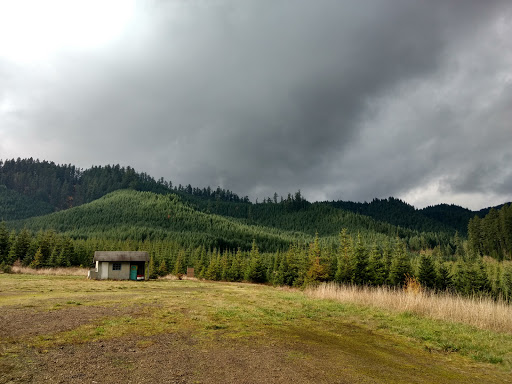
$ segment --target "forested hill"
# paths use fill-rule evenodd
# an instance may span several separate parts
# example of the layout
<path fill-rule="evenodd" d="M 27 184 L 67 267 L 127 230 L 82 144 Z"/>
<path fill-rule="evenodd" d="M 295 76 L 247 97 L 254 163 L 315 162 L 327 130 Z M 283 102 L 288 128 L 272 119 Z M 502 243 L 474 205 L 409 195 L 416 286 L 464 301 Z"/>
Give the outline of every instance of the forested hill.
<path fill-rule="evenodd" d="M 371 218 L 317 203 L 296 209 L 285 208 L 285 205 L 272 207 L 258 204 L 250 218 L 233 218 L 210 213 L 201 212 L 175 194 L 161 194 L 120 189 L 90 203 L 51 214 L 18 221 L 11 221 L 9 225 L 19 230 L 26 228 L 34 232 L 41 230 L 52 230 L 76 238 L 130 239 L 139 241 L 150 240 L 166 240 L 173 241 L 187 247 L 201 246 L 234 249 L 239 247 L 245 250 L 250 249 L 253 240 L 257 241 L 259 248 L 264 251 L 274 251 L 287 248 L 292 243 L 308 243 L 319 233 L 322 243 L 329 246 L 337 243 L 340 228 L 350 228 L 354 235 L 358 233 L 369 243 L 382 243 L 393 240 L 398 236 L 409 244 L 409 249 L 416 250 L 450 244 L 452 240 L 449 235 L 441 233 L 424 233 L 400 228 L 386 223 L 378 222 Z M 274 207 L 273 214 L 269 209 Z"/>
<path fill-rule="evenodd" d="M 335 236 L 343 225 L 353 232 L 374 233 L 411 239 L 416 238 L 413 243 L 422 242 L 422 247 L 442 243 L 457 232 L 465 236 L 469 219 L 477 215 L 482 218 L 489 210 L 475 212 L 452 205 L 440 205 L 419 210 L 398 199 L 376 199 L 369 203 L 359 203 L 338 201 L 310 203 L 298 191 L 284 198 L 277 195 L 264 199 L 262 203 L 251 203 L 247 197 L 240 197 L 232 191 L 220 188 L 173 185 L 171 181 L 156 179 L 145 173 L 139 173 L 129 166 L 125 167 L 118 165 L 94 166 L 86 170 L 70 165 L 60 165 L 53 162 L 19 158 L 0 162 L 0 220 L 18 220 L 64 210 L 92 202 L 112 192 L 127 189 L 150 192 L 162 195 L 174 194 L 196 211 L 235 219 L 244 224 L 302 233 L 312 237 L 317 231 L 323 236 Z"/>
<path fill-rule="evenodd" d="M 474 216 L 483 217 L 488 213 L 491 208 L 483 209 L 479 211 L 472 211 L 466 208 L 454 205 L 443 204 L 427 207 L 422 209 L 418 209 L 399 199 L 391 197 L 387 199 L 374 199 L 374 201 L 361 203 L 353 202 L 335 201 L 328 203 L 334 207 L 369 216 L 377 220 L 387 222 L 394 225 L 415 230 L 429 232 L 449 231 L 450 232 L 458 231 L 463 236 L 467 235 L 468 227 L 468 223 Z"/>
<path fill-rule="evenodd" d="M 0 212 L 0 218 L 11 219 L 19 219 L 42 214 L 50 205 L 53 211 L 58 211 L 91 202 L 113 191 L 124 189 L 130 189 L 165 194 L 172 192 L 187 196 L 233 202 L 249 202 L 248 197 L 241 198 L 231 191 L 219 188 L 215 189 L 208 187 L 202 189 L 179 185 L 174 187 L 171 182 L 161 178 L 157 180 L 144 172 L 139 173 L 129 166 L 125 167 L 118 165 L 96 166 L 84 170 L 73 165 L 60 165 L 53 162 L 19 158 L 4 161 L 0 160 L 0 189 L 11 191 L 29 198 L 34 202 L 33 214 L 28 213 L 30 207 L 19 211 L 20 215 L 16 217 Z M 19 206 L 24 200 L 20 196 L 15 197 L 12 193 L 8 196 L 0 196 L 0 204 L 5 205 L 11 205 L 15 199 Z M 36 207 L 36 203 L 44 203 Z"/>

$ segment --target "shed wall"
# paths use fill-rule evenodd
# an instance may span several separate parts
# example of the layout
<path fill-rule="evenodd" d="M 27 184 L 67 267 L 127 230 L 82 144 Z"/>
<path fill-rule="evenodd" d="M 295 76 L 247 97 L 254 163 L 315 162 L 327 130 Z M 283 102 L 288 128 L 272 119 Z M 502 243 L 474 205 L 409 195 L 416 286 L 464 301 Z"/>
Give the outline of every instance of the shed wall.
<path fill-rule="evenodd" d="M 130 262 L 120 262 L 121 266 L 121 270 L 113 270 L 113 262 L 108 262 L 108 278 L 117 280 L 128 279 L 130 278 Z"/>

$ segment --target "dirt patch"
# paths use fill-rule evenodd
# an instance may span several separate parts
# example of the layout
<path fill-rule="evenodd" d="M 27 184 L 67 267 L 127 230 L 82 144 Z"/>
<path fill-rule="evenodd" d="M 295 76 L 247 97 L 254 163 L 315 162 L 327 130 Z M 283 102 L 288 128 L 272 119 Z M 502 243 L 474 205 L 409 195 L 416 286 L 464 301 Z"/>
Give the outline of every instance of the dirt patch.
<path fill-rule="evenodd" d="M 0 313 L 0 340 L 10 340 L 45 334 L 49 334 L 71 330 L 83 325 L 104 317 L 111 316 L 121 316 L 125 315 L 136 316 L 143 311 L 144 305 L 137 304 L 132 306 L 114 305 L 108 307 L 75 305 L 71 303 L 55 310 L 43 310 L 35 308 L 3 307 Z"/>
<path fill-rule="evenodd" d="M 368 383 L 372 381 L 364 380 L 354 381 L 343 376 L 333 379 L 332 372 L 324 371 L 322 366 L 313 369 L 308 365 L 303 364 L 304 355 L 291 353 L 285 348 L 274 345 L 257 345 L 252 347 L 235 343 L 219 342 L 209 345 L 199 342 L 190 334 L 175 333 L 145 338 L 124 338 L 75 346 L 65 346 L 43 353 L 33 350 L 15 358 L 5 359 L 0 367 L 2 377 L 0 383 L 110 383 L 115 384 L 152 382 L 157 383 L 235 383 L 239 384 L 264 383 Z"/>
<path fill-rule="evenodd" d="M 506 383 L 509 376 L 503 374 L 487 375 L 477 366 L 452 367 L 443 356 L 434 357 L 425 352 L 412 351 L 408 353 L 393 341 L 376 335 L 364 335 L 364 330 L 347 329 L 347 336 L 332 340 L 324 334 L 314 332 L 290 330 L 285 337 L 260 339 L 231 340 L 220 333 L 206 339 L 189 332 L 168 333 L 149 337 L 131 336 L 77 345 L 65 345 L 46 351 L 27 349 L 17 356 L 7 356 L 0 360 L 0 383 L 109 383 L 116 384 L 153 382 L 158 383 L 196 383 L 208 384 L 219 383 L 248 384 L 259 383 L 294 384 L 317 383 L 359 384 L 376 383 Z M 362 337 L 369 342 L 366 346 L 352 341 Z"/>

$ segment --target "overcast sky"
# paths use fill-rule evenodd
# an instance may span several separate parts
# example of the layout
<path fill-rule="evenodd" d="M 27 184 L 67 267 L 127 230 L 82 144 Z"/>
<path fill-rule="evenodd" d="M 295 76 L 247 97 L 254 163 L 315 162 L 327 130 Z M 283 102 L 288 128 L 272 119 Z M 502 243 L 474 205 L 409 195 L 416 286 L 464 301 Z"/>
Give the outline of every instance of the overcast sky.
<path fill-rule="evenodd" d="M 275 0 L 61 1 L 0 0 L 0 159 L 30 157 L 85 167 L 118 163 L 177 183 L 226 188 L 254 199 L 301 190 L 308 200 L 337 200 L 370 201 L 374 198 L 399 197 L 419 208 L 438 203 L 454 203 L 474 210 L 512 200 L 512 5 L 511 1 L 383 0 Z"/>

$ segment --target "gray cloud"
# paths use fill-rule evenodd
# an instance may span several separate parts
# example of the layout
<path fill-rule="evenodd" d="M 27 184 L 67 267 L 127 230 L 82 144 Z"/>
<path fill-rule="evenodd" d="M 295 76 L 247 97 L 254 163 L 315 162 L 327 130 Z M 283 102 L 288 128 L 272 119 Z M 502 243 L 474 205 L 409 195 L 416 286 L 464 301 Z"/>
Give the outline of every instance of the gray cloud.
<path fill-rule="evenodd" d="M 118 162 L 182 184 L 222 186 L 253 198 L 302 190 L 309 199 L 369 200 L 374 197 L 403 196 L 420 205 L 459 198 L 458 204 L 473 205 L 472 193 L 495 199 L 512 199 L 507 159 L 512 155 L 510 120 L 511 84 L 511 6 L 505 2 L 466 2 L 463 7 L 455 1 L 412 2 L 407 0 L 373 1 L 220 1 L 158 2 L 138 10 L 136 19 L 121 39 L 107 47 L 89 52 L 63 51 L 44 68 L 21 68 L 0 60 L 0 100 L 10 99 L 14 106 L 11 111 L 0 110 L 0 139 L 10 145 L 0 144 L 0 157 L 32 156 L 84 166 Z"/>

